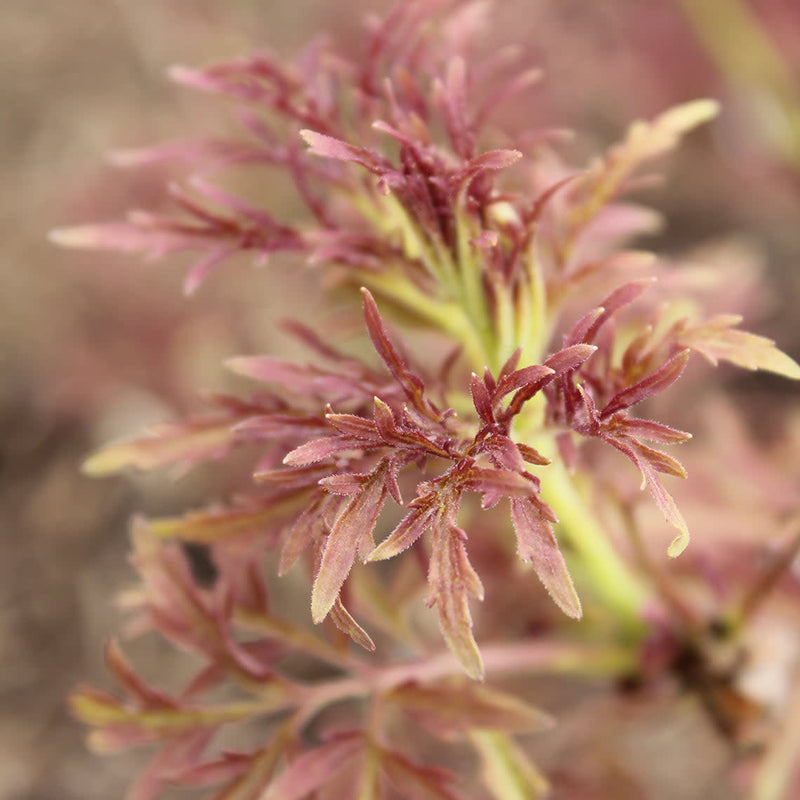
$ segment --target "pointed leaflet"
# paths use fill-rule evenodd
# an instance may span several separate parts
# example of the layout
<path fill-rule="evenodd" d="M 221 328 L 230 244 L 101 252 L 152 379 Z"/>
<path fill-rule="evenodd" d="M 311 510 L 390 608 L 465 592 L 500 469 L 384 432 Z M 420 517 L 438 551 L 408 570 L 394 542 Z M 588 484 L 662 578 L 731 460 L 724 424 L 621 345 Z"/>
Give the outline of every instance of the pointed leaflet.
<path fill-rule="evenodd" d="M 371 537 L 378 517 L 385 501 L 387 493 L 384 479 L 387 466 L 382 462 L 372 473 L 361 494 L 354 495 L 341 512 L 326 539 L 325 548 L 312 593 L 312 617 L 315 623 L 321 622 L 332 608 L 357 555 L 365 558 L 374 547 Z"/>
<path fill-rule="evenodd" d="M 389 695 L 388 700 L 407 713 L 417 718 L 435 734 L 448 735 L 475 729 L 493 729 L 520 733 L 547 729 L 552 727 L 553 721 L 548 715 L 511 694 L 477 683 L 465 683 L 462 679 L 428 686 L 411 683 L 398 687 Z"/>
<path fill-rule="evenodd" d="M 441 769 L 417 764 L 398 752 L 382 750 L 380 762 L 382 771 L 386 774 L 397 789 L 403 794 L 399 796 L 421 800 L 464 800 L 463 796 L 455 793 L 451 786 L 453 778 L 450 774 Z"/>
<path fill-rule="evenodd" d="M 533 501 L 522 498 L 510 498 L 512 522 L 517 536 L 517 552 L 521 559 L 532 563 L 534 570 L 553 600 L 568 617 L 579 619 L 582 615 L 582 608 L 564 559 L 559 550 L 550 524 Z"/>
<path fill-rule="evenodd" d="M 435 492 L 414 501 L 413 506 L 409 512 L 384 541 L 374 549 L 367 560 L 376 561 L 392 558 L 411 546 L 431 526 L 436 510 L 437 499 Z"/>
<path fill-rule="evenodd" d="M 645 484 L 664 515 L 667 522 L 679 531 L 679 535 L 673 539 L 668 548 L 668 555 L 673 558 L 681 554 L 688 544 L 690 536 L 687 524 L 674 499 L 668 492 L 659 478 L 656 469 L 644 455 L 639 451 L 638 447 L 620 438 L 607 437 L 603 436 L 606 441 L 629 457 L 638 466 L 643 478 L 643 487 Z"/>
<path fill-rule="evenodd" d="M 236 420 L 230 417 L 215 416 L 191 420 L 181 423 L 165 423 L 152 427 L 149 436 L 109 445 L 90 456 L 83 465 L 83 472 L 92 476 L 108 475 L 128 467 L 144 471 L 175 465 L 187 467 L 199 462 L 220 459 L 227 455 L 237 438 L 232 428 Z"/>
<path fill-rule="evenodd" d="M 338 736 L 313 749 L 302 754 L 289 765 L 271 785 L 263 796 L 263 800 L 302 800 L 314 791 L 322 786 L 360 754 L 366 744 L 360 734 L 350 733 Z"/>
<path fill-rule="evenodd" d="M 331 619 L 339 630 L 346 634 L 355 642 L 367 650 L 371 652 L 375 650 L 375 646 L 371 638 L 349 613 L 343 604 L 340 597 L 337 598 L 329 613 Z"/>
<path fill-rule="evenodd" d="M 448 646 L 469 676 L 477 680 L 483 679 L 483 665 L 479 650 L 472 634 L 472 622 L 468 602 L 469 594 L 483 600 L 483 588 L 479 578 L 469 562 L 463 540 L 466 536 L 449 518 L 455 515 L 455 508 L 438 512 L 433 524 L 434 533 L 429 566 L 427 604 L 436 605 L 439 617 L 440 628 Z"/>
<path fill-rule="evenodd" d="M 424 396 L 424 385 L 422 380 L 410 370 L 408 366 L 391 342 L 379 313 L 377 306 L 370 292 L 366 288 L 362 288 L 363 310 L 368 331 L 374 347 L 376 351 L 393 376 L 402 387 L 406 395 L 413 403 L 416 408 L 431 416 L 440 417 L 438 411 Z"/>
<path fill-rule="evenodd" d="M 210 543 L 220 540 L 250 535 L 269 533 L 274 525 L 296 502 L 293 497 L 263 508 L 247 509 L 230 509 L 222 511 L 198 512 L 189 513 L 182 517 L 153 519 L 149 521 L 150 532 L 157 537 L 163 539 L 174 538 L 187 542 Z"/>
<path fill-rule="evenodd" d="M 715 366 L 719 360 L 724 360 L 749 370 L 766 370 L 794 380 L 800 379 L 800 366 L 791 358 L 776 347 L 773 340 L 741 330 L 733 330 L 732 326 L 739 324 L 742 318 L 737 315 L 719 315 L 702 324 L 687 327 L 678 334 L 679 343 L 701 354 Z"/>
<path fill-rule="evenodd" d="M 690 350 L 684 350 L 668 360 L 657 370 L 635 384 L 617 393 L 601 411 L 601 416 L 606 417 L 618 411 L 622 410 L 666 389 L 681 376 L 690 355 Z"/>

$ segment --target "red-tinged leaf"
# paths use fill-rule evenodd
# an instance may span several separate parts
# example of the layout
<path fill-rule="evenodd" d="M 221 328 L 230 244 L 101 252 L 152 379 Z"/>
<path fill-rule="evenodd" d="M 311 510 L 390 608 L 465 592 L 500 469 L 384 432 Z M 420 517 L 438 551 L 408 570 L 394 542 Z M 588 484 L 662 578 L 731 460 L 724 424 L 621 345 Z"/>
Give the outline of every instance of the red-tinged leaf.
<path fill-rule="evenodd" d="M 241 356 L 226 360 L 225 364 L 229 369 L 237 374 L 265 383 L 276 385 L 300 395 L 309 395 L 334 399 L 355 397 L 359 398 L 363 396 L 366 373 L 363 369 L 357 369 L 355 365 L 334 370 L 327 370 L 310 365 L 298 364 L 281 358 L 269 356 Z"/>
<path fill-rule="evenodd" d="M 597 346 L 586 344 L 576 344 L 564 348 L 551 356 L 544 362 L 544 366 L 548 367 L 555 373 L 554 377 L 579 367 L 597 350 Z"/>
<path fill-rule="evenodd" d="M 398 447 L 412 451 L 421 450 L 423 453 L 427 453 L 448 458 L 449 454 L 434 442 L 430 440 L 409 423 L 409 414 L 404 413 L 399 428 L 391 408 L 379 398 L 374 397 L 374 416 L 376 427 L 383 442 L 388 445 Z"/>
<path fill-rule="evenodd" d="M 613 291 L 603 300 L 599 308 L 595 309 L 580 321 L 566 337 L 565 344 L 572 345 L 580 343 L 592 343 L 601 327 L 618 311 L 633 302 L 648 288 L 654 283 L 655 278 L 644 278 L 624 284 Z"/>
<path fill-rule="evenodd" d="M 491 399 L 487 390 L 485 382 L 474 373 L 472 373 L 470 386 L 473 403 L 479 418 L 485 424 L 490 424 L 494 422 L 494 416 Z"/>
<path fill-rule="evenodd" d="M 83 466 L 83 471 L 90 476 L 105 476 L 129 467 L 144 471 L 176 465 L 188 467 L 200 462 L 220 459 L 226 456 L 235 443 L 236 437 L 232 429 L 235 420 L 230 417 L 210 417 L 192 420 L 182 423 L 166 423 L 153 426 L 148 436 L 107 446 L 89 457 Z"/>
<path fill-rule="evenodd" d="M 139 706 L 153 708 L 175 708 L 176 704 L 174 700 L 164 693 L 149 686 L 137 675 L 125 657 L 118 642 L 113 639 L 106 644 L 105 655 L 106 663 L 120 685 L 136 702 Z"/>
<path fill-rule="evenodd" d="M 301 466 L 282 469 L 262 469 L 255 472 L 253 477 L 259 481 L 287 491 L 312 488 L 324 477 L 329 473 L 330 467 L 325 465 L 311 464 L 307 466 Z"/>
<path fill-rule="evenodd" d="M 345 435 L 363 439 L 371 443 L 380 441 L 375 422 L 361 417 L 349 414 L 339 414 L 329 413 L 325 415 L 329 423 L 341 433 Z"/>
<path fill-rule="evenodd" d="M 82 722 L 98 727 L 125 726 L 133 731 L 141 731 L 151 739 L 166 738 L 195 729 L 218 726 L 227 723 L 278 712 L 293 705 L 294 701 L 286 696 L 280 701 L 276 696 L 266 700 L 236 702 L 214 706 L 193 706 L 185 705 L 170 708 L 142 709 L 124 705 L 117 699 L 88 688 L 82 688 L 71 695 L 69 701 L 72 712 Z"/>
<path fill-rule="evenodd" d="M 687 327 L 679 333 L 678 340 L 680 345 L 688 347 L 704 356 L 715 367 L 720 359 L 749 370 L 766 370 L 794 380 L 800 380 L 800 366 L 791 358 L 776 347 L 774 341 L 765 337 L 731 328 L 741 322 L 741 317 L 734 315 L 720 315 L 703 324 Z"/>
<path fill-rule="evenodd" d="M 276 732 L 271 733 L 269 745 L 251 758 L 249 768 L 240 777 L 208 800 L 260 800 L 266 787 L 273 778 L 276 768 L 287 744 L 289 727 L 283 724 Z"/>
<path fill-rule="evenodd" d="M 315 537 L 320 535 L 327 530 L 326 516 L 341 502 L 337 496 L 317 496 L 299 516 L 292 527 L 283 545 L 280 556 L 278 572 L 280 576 L 284 575 L 293 565 Z"/>
<path fill-rule="evenodd" d="M 576 173 L 563 178 L 542 191 L 524 215 L 524 220 L 527 226 L 531 226 L 537 222 L 549 202 L 559 190 L 585 174 L 583 173 Z"/>
<path fill-rule="evenodd" d="M 392 168 L 388 161 L 377 153 L 366 148 L 354 146 L 334 137 L 309 130 L 301 130 L 300 135 L 309 147 L 309 152 L 322 157 L 335 159 L 341 161 L 359 164 L 377 175 L 382 175 Z"/>
<path fill-rule="evenodd" d="M 605 314 L 605 308 L 601 306 L 591 310 L 578 321 L 564 338 L 565 344 L 574 346 L 577 343 L 584 342 L 589 340 L 589 331 L 593 330 L 596 323 Z"/>
<path fill-rule="evenodd" d="M 642 456 L 635 447 L 620 439 L 609 438 L 605 440 L 629 457 L 638 466 L 643 478 L 642 488 L 647 487 L 668 523 L 679 531 L 679 535 L 673 539 L 668 548 L 668 555 L 673 558 L 681 554 L 688 544 L 690 536 L 687 524 L 674 499 L 665 488 L 654 468 L 647 459 Z"/>
<path fill-rule="evenodd" d="M 513 695 L 475 683 L 467 684 L 462 681 L 454 681 L 425 687 L 414 683 L 403 685 L 392 692 L 389 699 L 403 710 L 419 718 L 434 732 L 439 734 L 464 733 L 473 729 L 492 729 L 519 733 L 543 730 L 552 727 L 554 721 L 548 715 Z"/>
<path fill-rule="evenodd" d="M 668 360 L 656 371 L 635 384 L 617 393 L 601 411 L 601 417 L 607 417 L 616 412 L 627 408 L 647 398 L 663 391 L 678 379 L 686 366 L 690 354 L 690 350 L 684 350 Z"/>
<path fill-rule="evenodd" d="M 498 468 L 485 468 L 474 466 L 469 469 L 461 483 L 462 488 L 467 490 L 490 494 L 498 494 L 502 496 L 530 496 L 536 492 L 536 485 L 519 473 L 510 470 Z"/>
<path fill-rule="evenodd" d="M 296 501 L 292 499 L 263 508 L 247 509 L 230 509 L 222 511 L 200 512 L 189 513 L 182 517 L 153 519 L 148 521 L 151 533 L 161 539 L 169 539 L 173 538 L 188 542 L 211 543 L 225 539 L 269 532 L 273 524 L 281 518 Z"/>
<path fill-rule="evenodd" d="M 337 454 L 350 451 L 358 451 L 364 449 L 373 449 L 384 444 L 379 440 L 374 444 L 359 438 L 344 436 L 332 436 L 313 440 L 302 445 L 289 452 L 283 459 L 283 463 L 289 466 L 304 466 L 311 465 Z"/>
<path fill-rule="evenodd" d="M 672 475 L 676 477 L 683 478 L 687 478 L 687 472 L 681 463 L 672 457 L 658 450 L 649 447 L 639 442 L 631 442 L 631 444 L 641 456 L 647 460 L 657 472 Z"/>
<path fill-rule="evenodd" d="M 387 494 L 384 482 L 385 464 L 373 470 L 371 479 L 366 483 L 362 492 L 352 497 L 336 520 L 326 540 L 322 559 L 312 592 L 312 617 L 315 623 L 322 622 L 335 602 L 341 588 L 357 556 L 366 559 L 374 547 L 372 534 Z"/>
<path fill-rule="evenodd" d="M 515 371 L 499 380 L 495 393 L 495 399 L 499 399 L 512 392 L 532 384 L 539 384 L 542 380 L 550 377 L 555 374 L 554 370 L 548 366 L 540 365 L 532 365 Z"/>
<path fill-rule="evenodd" d="M 156 800 L 169 785 L 174 782 L 176 776 L 198 761 L 210 740 L 212 733 L 206 730 L 188 732 L 180 735 L 165 744 L 140 774 L 126 794 L 126 800 Z"/>
<path fill-rule="evenodd" d="M 517 367 L 523 351 L 523 347 L 518 347 L 504 363 L 498 375 L 498 381 L 515 371 Z M 490 391 L 493 391 L 496 384 L 492 380 L 492 386 L 487 379 L 487 387 L 490 387 Z M 487 378 L 492 375 L 487 371 Z"/>
<path fill-rule="evenodd" d="M 496 433 L 490 433 L 484 441 L 485 449 L 490 455 L 494 463 L 501 467 L 514 472 L 521 473 L 525 471 L 525 463 L 520 449 L 509 437 Z"/>
<path fill-rule="evenodd" d="M 632 418 L 625 418 L 619 422 L 619 431 L 630 437 L 667 444 L 676 444 L 684 442 L 692 438 L 692 434 L 688 433 L 654 421 Z M 607 422 L 605 426 L 610 430 L 614 430 Z M 617 421 L 612 419 L 608 423 L 614 423 Z"/>
<path fill-rule="evenodd" d="M 384 750 L 381 754 L 380 764 L 382 769 L 403 797 L 414 798 L 414 800 L 465 800 L 452 789 L 453 777 L 450 773 L 435 767 L 424 766 L 414 763 L 399 753 Z"/>
<path fill-rule="evenodd" d="M 401 356 L 391 342 L 373 297 L 366 288 L 362 288 L 363 311 L 368 331 L 375 350 L 414 406 L 432 416 L 439 417 L 439 412 L 424 396 L 424 385 L 421 379 L 411 371 L 406 362 Z"/>
<path fill-rule="evenodd" d="M 467 162 L 454 177 L 452 182 L 453 188 L 456 192 L 463 191 L 469 188 L 470 183 L 480 174 L 487 171 L 497 171 L 509 167 L 518 161 L 523 156 L 520 151 L 507 149 L 509 150 L 494 150 L 485 152 Z"/>
<path fill-rule="evenodd" d="M 246 419 L 234 426 L 233 430 L 241 439 L 256 440 L 264 440 L 285 439 L 297 437 L 306 438 L 314 434 L 322 434 L 329 431 L 325 421 L 319 417 L 299 414 L 264 414 Z"/>
<path fill-rule="evenodd" d="M 203 232 L 199 229 L 194 231 L 166 226 L 166 222 L 161 226 L 147 226 L 133 222 L 113 222 L 52 229 L 48 235 L 50 241 L 62 247 L 84 249 L 111 250 L 128 253 L 148 253 L 153 258 L 159 258 L 167 254 L 184 249 L 191 249 L 199 247 Z"/>
<path fill-rule="evenodd" d="M 517 442 L 515 445 L 522 457 L 526 462 L 534 465 L 545 466 L 552 463 L 550 459 L 542 455 L 534 448 L 524 443 Z"/>
<path fill-rule="evenodd" d="M 320 788 L 341 770 L 346 768 L 361 752 L 365 746 L 364 738 L 359 734 L 344 734 L 313 749 L 302 754 L 296 759 L 272 782 L 262 800 L 303 800 L 312 792 Z"/>
<path fill-rule="evenodd" d="M 216 267 L 238 252 L 240 252 L 243 248 L 240 242 L 235 242 L 226 246 L 213 247 L 206 256 L 194 263 L 185 276 L 183 283 L 184 296 L 191 297 Z"/>
<path fill-rule="evenodd" d="M 582 608 L 564 559 L 558 548 L 556 540 L 549 522 L 542 514 L 538 506 L 530 500 L 511 498 L 511 516 L 517 539 L 517 553 L 521 560 L 532 563 L 534 570 L 553 600 L 567 616 L 578 620 L 582 615 Z"/>
<path fill-rule="evenodd" d="M 373 652 L 375 648 L 374 642 L 364 629 L 360 626 L 348 611 L 343 604 L 340 597 L 337 598 L 328 615 L 338 629 L 347 635 L 356 643 L 368 651 Z"/>
<path fill-rule="evenodd" d="M 241 776 L 249 767 L 252 758 L 248 754 L 240 753 L 225 752 L 218 759 L 191 764 L 184 769 L 170 769 L 170 777 L 174 782 L 186 787 L 200 787 L 232 782 Z"/>
<path fill-rule="evenodd" d="M 344 496 L 356 494 L 363 490 L 368 474 L 356 473 L 341 473 L 335 475 L 329 476 L 319 481 L 319 485 L 332 494 L 345 495 Z"/>
<path fill-rule="evenodd" d="M 448 646 L 469 676 L 476 680 L 483 680 L 483 666 L 481 656 L 472 633 L 472 621 L 467 597 L 471 595 L 483 599 L 483 588 L 479 578 L 469 562 L 463 540 L 465 533 L 447 520 L 447 514 L 439 513 L 433 525 L 434 534 L 429 565 L 427 603 L 437 607 L 441 632 Z"/>
<path fill-rule="evenodd" d="M 370 561 L 377 561 L 392 558 L 410 547 L 430 526 L 436 512 L 435 499 L 433 498 L 423 504 L 414 506 L 384 541 L 373 550 L 368 559 Z"/>

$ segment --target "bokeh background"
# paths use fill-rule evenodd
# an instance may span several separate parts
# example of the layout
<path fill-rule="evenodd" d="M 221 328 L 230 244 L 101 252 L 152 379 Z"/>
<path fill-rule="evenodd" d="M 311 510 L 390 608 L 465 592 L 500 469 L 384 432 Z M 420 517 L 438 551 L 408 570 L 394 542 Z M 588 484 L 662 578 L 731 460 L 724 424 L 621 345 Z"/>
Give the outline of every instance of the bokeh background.
<path fill-rule="evenodd" d="M 284 4 L 261 0 L 29 0 L 0 2 L 0 524 L 0 797 L 10 800 L 89 800 L 122 796 L 136 756 L 99 760 L 85 751 L 82 729 L 67 716 L 63 696 L 81 679 L 103 682 L 102 642 L 120 623 L 111 598 L 131 578 L 125 563 L 127 521 L 134 510 L 174 513 L 205 498 L 210 480 L 202 473 L 173 485 L 163 477 L 90 480 L 78 471 L 83 457 L 99 444 L 195 407 L 196 391 L 225 385 L 221 359 L 237 353 L 280 348 L 272 323 L 294 307 L 314 317 L 316 284 L 299 265 L 274 264 L 255 271 L 239 264 L 187 301 L 180 293 L 182 263 L 146 264 L 120 257 L 59 251 L 45 240 L 53 226 L 116 218 L 128 207 L 158 204 L 166 174 L 153 170 L 139 174 L 116 171 L 102 160 L 108 150 L 229 129 L 232 117 L 221 103 L 171 85 L 164 74 L 171 63 L 194 65 L 247 52 L 263 44 L 288 55 L 322 29 L 357 48 L 362 13 L 387 7 L 387 2 L 302 0 Z M 498 1 L 491 41 L 521 43 L 530 62 L 543 65 L 547 80 L 526 102 L 504 109 L 510 120 L 582 130 L 569 146 L 577 157 L 620 136 L 630 118 L 653 115 L 674 103 L 700 96 L 717 97 L 724 114 L 709 130 L 698 133 L 666 167 L 668 181 L 645 198 L 665 213 L 668 225 L 647 244 L 673 256 L 705 253 L 742 262 L 744 273 L 761 277 L 747 327 L 777 339 L 788 353 L 799 358 L 800 242 L 800 4 L 782 0 L 612 0 L 601 4 L 576 0 Z M 797 404 L 796 390 L 784 382 L 722 374 L 728 388 L 757 410 L 765 392 L 783 409 Z M 170 670 L 168 655 L 149 652 L 149 674 Z"/>

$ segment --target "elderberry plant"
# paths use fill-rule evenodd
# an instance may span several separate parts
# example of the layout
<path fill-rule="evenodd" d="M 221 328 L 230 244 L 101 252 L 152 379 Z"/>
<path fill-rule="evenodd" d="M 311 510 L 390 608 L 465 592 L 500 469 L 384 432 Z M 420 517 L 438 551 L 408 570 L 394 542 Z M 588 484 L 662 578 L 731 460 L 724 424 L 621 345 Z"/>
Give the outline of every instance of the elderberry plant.
<path fill-rule="evenodd" d="M 299 320 L 288 328 L 313 356 L 306 365 L 273 355 L 235 356 L 226 366 L 253 382 L 249 396 L 213 395 L 207 411 L 97 452 L 85 465 L 91 475 L 228 461 L 238 449 L 253 461 L 252 478 L 226 502 L 176 518 L 134 520 L 132 562 L 142 582 L 124 598 L 139 631 L 151 629 L 202 660 L 196 674 L 178 694 L 155 688 L 138 676 L 115 639 L 105 652 L 122 694 L 81 687 L 70 697 L 74 714 L 93 728 L 90 741 L 99 751 L 151 744 L 157 752 L 131 791 L 132 800 L 156 799 L 171 786 L 200 787 L 214 800 L 539 798 L 576 796 L 563 776 L 543 774 L 532 757 L 537 737 L 514 738 L 559 724 L 544 712 L 530 677 L 545 674 L 592 682 L 605 677 L 651 687 L 676 674 L 722 727 L 734 726 L 722 698 L 746 701 L 710 654 L 710 623 L 725 619 L 732 641 L 749 618 L 681 597 L 663 549 L 646 556 L 647 541 L 664 541 L 659 521 L 638 522 L 633 499 L 608 476 L 638 477 L 672 533 L 667 555 L 677 558 L 689 544 L 689 527 L 669 488 L 688 473 L 670 451 L 691 435 L 647 416 L 656 398 L 678 382 L 693 355 L 799 379 L 800 367 L 765 338 L 738 329 L 739 315 L 707 312 L 689 270 L 667 265 L 625 244 L 650 226 L 651 214 L 621 197 L 644 183 L 643 170 L 717 113 L 715 102 L 699 99 L 632 125 L 620 143 L 582 169 L 568 165 L 549 130 L 498 130 L 492 123 L 499 104 L 517 101 L 540 76 L 497 53 L 481 57 L 475 38 L 488 21 L 485 3 L 407 1 L 370 23 L 360 54 L 317 40 L 290 65 L 264 53 L 195 70 L 173 69 L 176 81 L 232 100 L 243 131 L 239 139 L 204 139 L 120 155 L 129 167 L 172 159 L 190 166 L 186 180 L 168 187 L 175 215 L 134 210 L 126 221 L 55 230 L 60 245 L 162 255 L 198 253 L 184 285 L 191 294 L 234 254 L 300 254 L 360 310 L 372 352 L 361 357 Z M 219 187 L 214 177 L 242 164 L 252 171 L 281 169 L 289 176 L 306 215 L 281 219 Z M 308 575 L 308 605 L 287 614 L 273 609 L 289 571 Z M 219 731 L 250 726 L 259 732 L 257 746 L 217 746 Z M 185 545 L 204 546 L 214 568 L 212 581 L 196 579 Z M 749 603 L 779 573 L 753 574 Z"/>

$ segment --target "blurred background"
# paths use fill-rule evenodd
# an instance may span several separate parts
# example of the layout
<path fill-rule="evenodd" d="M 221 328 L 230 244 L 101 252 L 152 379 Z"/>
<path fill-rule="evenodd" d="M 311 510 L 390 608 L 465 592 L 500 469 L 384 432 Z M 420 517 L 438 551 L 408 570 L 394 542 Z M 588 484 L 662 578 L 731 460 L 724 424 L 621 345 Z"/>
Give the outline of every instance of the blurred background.
<path fill-rule="evenodd" d="M 99 760 L 85 751 L 82 729 L 65 714 L 64 694 L 80 680 L 103 682 L 102 641 L 119 626 L 112 595 L 131 578 L 125 563 L 127 521 L 134 510 L 170 514 L 202 501 L 209 485 L 203 472 L 174 486 L 162 477 L 94 481 L 80 475 L 80 462 L 97 445 L 197 407 L 196 392 L 224 386 L 223 357 L 274 348 L 273 320 L 293 307 L 314 308 L 312 284 L 302 271 L 234 265 L 223 279 L 213 279 L 188 301 L 180 294 L 184 263 L 143 264 L 131 258 L 60 251 L 45 241 L 51 227 L 117 218 L 129 207 L 159 204 L 166 172 L 121 173 L 103 162 L 105 152 L 224 129 L 232 120 L 225 104 L 171 85 L 164 73 L 171 64 L 195 65 L 245 53 L 264 44 L 289 55 L 322 29 L 357 48 L 362 13 L 387 7 L 387 2 L 302 0 L 287 4 L 253 0 L 135 0 L 71 3 L 54 0 L 0 3 L 0 157 L 4 168 L 0 188 L 0 540 L 0 797 L 10 800 L 70 800 L 121 797 L 133 767 L 130 756 Z M 620 137 L 630 119 L 653 115 L 677 102 L 708 95 L 722 101 L 723 116 L 667 162 L 665 185 L 647 192 L 646 201 L 664 211 L 668 226 L 646 244 L 671 256 L 705 253 L 741 262 L 745 274 L 761 276 L 747 328 L 775 338 L 796 360 L 799 356 L 800 244 L 800 4 L 781 0 L 615 0 L 597 5 L 578 0 L 509 0 L 499 3 L 490 42 L 523 44 L 527 60 L 545 67 L 546 79 L 527 104 L 504 109 L 511 122 L 577 128 L 582 134 L 571 146 L 577 158 Z M 747 398 L 771 391 L 785 408 L 797 403 L 796 389 L 778 380 L 726 377 L 729 388 Z M 157 652 L 150 670 L 160 670 Z"/>

